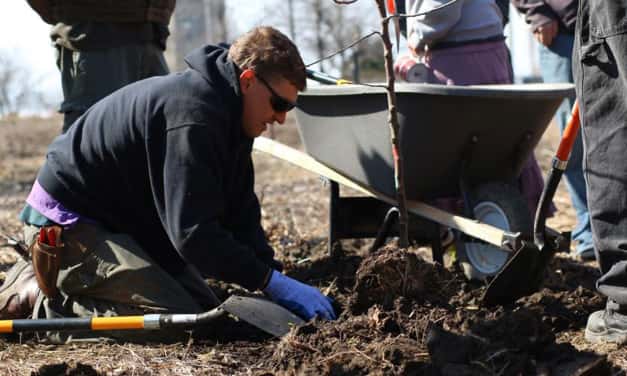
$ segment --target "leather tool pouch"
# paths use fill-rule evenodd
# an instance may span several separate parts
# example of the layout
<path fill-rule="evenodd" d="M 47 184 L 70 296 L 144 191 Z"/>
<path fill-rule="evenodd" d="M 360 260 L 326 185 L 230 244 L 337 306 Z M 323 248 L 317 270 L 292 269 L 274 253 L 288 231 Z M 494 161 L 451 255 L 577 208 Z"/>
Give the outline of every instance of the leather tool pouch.
<path fill-rule="evenodd" d="M 48 297 L 54 297 L 57 293 L 57 279 L 61 262 L 61 258 L 63 249 L 62 234 L 63 228 L 57 225 L 41 227 L 40 232 L 37 238 L 30 248 L 31 256 L 35 275 L 39 286 L 43 293 Z"/>

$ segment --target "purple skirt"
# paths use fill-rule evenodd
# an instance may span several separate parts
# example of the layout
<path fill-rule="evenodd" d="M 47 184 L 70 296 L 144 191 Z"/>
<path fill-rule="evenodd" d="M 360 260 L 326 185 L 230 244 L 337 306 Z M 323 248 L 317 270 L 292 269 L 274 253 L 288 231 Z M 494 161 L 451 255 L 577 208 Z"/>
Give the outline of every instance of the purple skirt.
<path fill-rule="evenodd" d="M 429 83 L 451 85 L 473 85 L 496 84 L 511 84 L 513 80 L 508 50 L 505 41 L 487 42 L 434 50 L 427 52 L 423 60 L 429 73 L 427 79 Z"/>

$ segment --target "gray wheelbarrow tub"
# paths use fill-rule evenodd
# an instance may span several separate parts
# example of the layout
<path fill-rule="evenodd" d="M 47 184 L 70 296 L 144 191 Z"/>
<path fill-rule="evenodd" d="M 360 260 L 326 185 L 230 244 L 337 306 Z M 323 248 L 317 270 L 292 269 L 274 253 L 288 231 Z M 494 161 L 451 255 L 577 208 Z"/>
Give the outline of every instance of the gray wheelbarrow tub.
<path fill-rule="evenodd" d="M 407 198 L 416 200 L 458 195 L 462 160 L 466 160 L 466 180 L 471 184 L 493 181 L 511 181 L 519 175 L 524 164 L 531 154 L 563 99 L 574 94 L 574 86 L 569 84 L 492 85 L 480 86 L 450 86 L 426 84 L 397 84 L 396 89 L 401 148 L 404 158 Z M 359 182 L 391 196 L 395 194 L 393 166 L 389 132 L 386 91 L 382 88 L 357 85 L 313 86 L 299 95 L 296 114 L 299 132 L 307 153 L 321 162 Z"/>

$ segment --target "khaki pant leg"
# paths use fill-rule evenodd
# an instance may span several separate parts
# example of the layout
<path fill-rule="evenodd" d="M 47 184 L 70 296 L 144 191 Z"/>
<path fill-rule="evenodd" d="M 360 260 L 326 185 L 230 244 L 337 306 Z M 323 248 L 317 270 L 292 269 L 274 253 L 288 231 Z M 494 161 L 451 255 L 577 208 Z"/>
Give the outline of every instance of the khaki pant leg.
<path fill-rule="evenodd" d="M 133 315 L 142 315 L 146 313 L 195 313 L 203 311 L 200 306 L 182 285 L 179 281 L 159 267 L 130 236 L 111 232 L 97 225 L 79 223 L 70 229 L 64 231 L 62 236 L 65 246 L 57 283 L 59 290 L 59 296 L 51 299 L 41 294 L 36 302 L 33 317 L 38 318 Z M 77 339 L 109 337 L 131 341 L 180 340 L 187 335 L 179 329 L 172 332 L 150 332 L 116 331 L 93 333 L 78 333 L 71 335 L 64 333 L 46 333 L 45 340 L 56 342 L 66 342 Z M 25 226 L 25 240 L 32 242 L 39 229 L 33 226 Z M 197 290 L 209 289 L 207 285 L 200 286 L 202 281 L 198 281 Z"/>
<path fill-rule="evenodd" d="M 54 306 L 61 306 L 66 314 L 80 316 L 103 316 L 151 313 L 189 313 L 200 312 L 201 308 L 182 285 L 173 277 L 158 266 L 130 236 L 111 232 L 97 225 L 80 223 L 62 233 L 65 246 L 57 283 L 60 293 L 59 302 L 55 302 Z M 28 240 L 33 240 L 33 226 L 25 231 Z"/>

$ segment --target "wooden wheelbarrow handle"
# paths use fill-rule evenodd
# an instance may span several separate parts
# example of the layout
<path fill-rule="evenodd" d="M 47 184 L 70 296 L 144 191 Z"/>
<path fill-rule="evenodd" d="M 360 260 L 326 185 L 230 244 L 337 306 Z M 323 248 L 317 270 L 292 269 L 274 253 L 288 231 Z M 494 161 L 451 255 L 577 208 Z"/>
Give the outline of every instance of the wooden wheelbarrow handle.
<path fill-rule="evenodd" d="M 407 200 L 407 210 L 414 214 L 465 233 L 471 236 L 501 248 L 504 252 L 512 252 L 517 248 L 515 244 L 522 235 L 518 232 L 514 233 L 503 230 L 494 226 L 461 216 L 456 215 L 419 201 Z M 309 155 L 288 146 L 264 137 L 257 137 L 253 145 L 254 149 L 268 154 L 324 177 L 369 196 L 373 197 L 391 205 L 398 205 L 395 199 L 364 185 L 321 163 Z"/>

